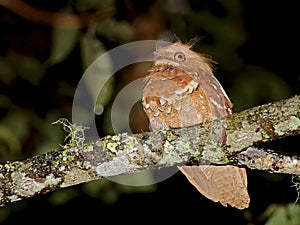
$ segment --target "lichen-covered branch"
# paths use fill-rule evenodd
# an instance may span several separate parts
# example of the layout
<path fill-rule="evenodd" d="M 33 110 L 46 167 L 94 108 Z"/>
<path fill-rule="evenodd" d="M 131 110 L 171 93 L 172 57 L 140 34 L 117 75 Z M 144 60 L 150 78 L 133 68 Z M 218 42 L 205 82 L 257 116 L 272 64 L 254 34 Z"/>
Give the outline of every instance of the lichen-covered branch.
<path fill-rule="evenodd" d="M 253 147 L 249 147 L 244 151 L 240 153 L 236 156 L 240 164 L 248 167 L 248 168 L 268 171 L 272 173 L 283 173 L 300 175 L 300 156 L 288 154 L 283 154 L 275 152 L 271 150 L 266 150 Z"/>
<path fill-rule="evenodd" d="M 213 121 L 190 127 L 178 129 L 169 129 L 160 131 L 143 133 L 134 135 L 122 134 L 107 136 L 93 143 L 66 149 L 53 151 L 27 159 L 23 161 L 8 162 L 4 165 L 0 165 L 0 205 L 4 206 L 8 203 L 65 187 L 109 176 L 132 173 L 146 169 L 159 168 L 185 164 L 230 164 L 274 172 L 294 174 L 300 174 L 300 156 L 289 156 L 282 153 L 277 153 L 253 147 L 257 144 L 293 135 L 300 135 L 300 97 L 296 96 L 285 100 L 260 106 Z"/>

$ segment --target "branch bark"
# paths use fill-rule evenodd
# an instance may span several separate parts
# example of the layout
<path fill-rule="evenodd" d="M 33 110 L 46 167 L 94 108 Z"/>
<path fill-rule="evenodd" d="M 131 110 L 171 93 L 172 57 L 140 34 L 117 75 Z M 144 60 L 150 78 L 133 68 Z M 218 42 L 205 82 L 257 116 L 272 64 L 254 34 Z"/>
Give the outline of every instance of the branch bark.
<path fill-rule="evenodd" d="M 131 135 L 125 133 L 102 138 L 95 142 L 71 148 L 53 151 L 27 159 L 23 161 L 8 162 L 4 165 L 0 165 L 0 205 L 3 206 L 9 203 L 40 194 L 85 182 L 116 175 L 133 173 L 138 171 L 187 164 L 199 165 L 204 164 L 228 164 L 277 173 L 300 174 L 300 156 L 260 149 L 254 146 L 260 143 L 300 134 L 300 95 L 288 99 L 255 107 L 229 116 L 195 126 L 178 129 L 169 129 L 153 132 L 148 132 Z"/>
<path fill-rule="evenodd" d="M 22 1 L 18 0 L 1 0 L 0 5 L 14 13 L 19 16 L 23 18 L 38 24 L 45 25 L 53 27 L 71 29 L 77 29 L 101 22 L 106 19 L 110 18 L 115 13 L 112 11 L 99 12 L 91 13 L 87 13 L 79 15 L 75 15 L 67 13 L 51 12 L 33 7 L 26 3 Z"/>

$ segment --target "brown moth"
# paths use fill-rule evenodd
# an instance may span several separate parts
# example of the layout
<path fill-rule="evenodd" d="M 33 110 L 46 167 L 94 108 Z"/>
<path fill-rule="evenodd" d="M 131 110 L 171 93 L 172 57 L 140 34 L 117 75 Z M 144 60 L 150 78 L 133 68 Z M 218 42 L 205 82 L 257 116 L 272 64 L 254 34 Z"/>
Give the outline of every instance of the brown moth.
<path fill-rule="evenodd" d="M 150 130 L 159 130 L 165 128 L 177 128 L 194 125 L 203 122 L 208 121 L 231 114 L 233 105 L 220 84 L 213 74 L 212 68 L 209 60 L 202 55 L 191 50 L 191 46 L 179 42 L 167 46 L 161 47 L 154 52 L 154 63 L 145 78 L 143 92 L 143 97 L 142 101 L 144 110 L 149 120 L 150 126 Z M 215 202 L 219 202 L 224 206 L 230 205 L 239 209 L 243 209 L 249 206 L 250 199 L 247 190 L 247 177 L 245 169 L 232 166 L 220 166 L 206 165 L 204 166 L 182 166 L 178 168 L 196 188 L 201 193 L 209 199 Z"/>

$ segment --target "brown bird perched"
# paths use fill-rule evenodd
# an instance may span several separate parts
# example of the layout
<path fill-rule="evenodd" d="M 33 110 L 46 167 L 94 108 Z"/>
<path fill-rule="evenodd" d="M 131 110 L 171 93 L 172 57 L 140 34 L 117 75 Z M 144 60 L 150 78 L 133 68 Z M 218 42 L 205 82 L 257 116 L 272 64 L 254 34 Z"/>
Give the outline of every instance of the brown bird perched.
<path fill-rule="evenodd" d="M 180 42 L 177 42 L 168 46 L 161 47 L 154 52 L 153 64 L 145 78 L 144 83 L 142 104 L 150 123 L 150 130 L 160 130 L 164 128 L 177 128 L 189 126 L 212 120 L 231 114 L 233 105 L 220 84 L 213 74 L 210 60 L 198 53 L 191 50 L 191 46 Z M 250 199 L 247 190 L 247 178 L 246 169 L 228 165 L 224 166 L 202 165 L 204 166 L 182 166 L 178 168 L 197 189 L 202 194 L 215 202 L 219 202 L 224 206 L 230 205 L 239 209 L 243 209 L 249 206 Z"/>

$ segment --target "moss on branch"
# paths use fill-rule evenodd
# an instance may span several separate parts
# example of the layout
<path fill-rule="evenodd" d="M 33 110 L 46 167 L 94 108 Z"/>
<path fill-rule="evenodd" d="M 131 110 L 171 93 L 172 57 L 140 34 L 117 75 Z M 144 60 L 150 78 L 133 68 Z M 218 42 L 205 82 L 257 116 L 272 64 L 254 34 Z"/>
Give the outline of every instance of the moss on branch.
<path fill-rule="evenodd" d="M 300 133 L 300 97 L 296 96 L 285 100 L 256 107 L 213 121 L 190 127 L 178 129 L 169 129 L 132 135 L 122 134 L 107 136 L 95 142 L 71 148 L 56 150 L 21 161 L 9 162 L 0 166 L 0 205 L 3 206 L 14 201 L 66 187 L 108 176 L 132 173 L 146 169 L 159 168 L 185 164 L 193 164 L 197 165 L 210 163 L 217 164 L 230 164 L 274 172 L 299 174 L 299 156 L 288 156 L 281 153 L 276 153 L 251 147 L 260 143 L 270 141 Z"/>

